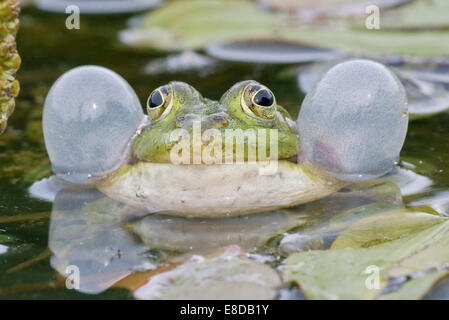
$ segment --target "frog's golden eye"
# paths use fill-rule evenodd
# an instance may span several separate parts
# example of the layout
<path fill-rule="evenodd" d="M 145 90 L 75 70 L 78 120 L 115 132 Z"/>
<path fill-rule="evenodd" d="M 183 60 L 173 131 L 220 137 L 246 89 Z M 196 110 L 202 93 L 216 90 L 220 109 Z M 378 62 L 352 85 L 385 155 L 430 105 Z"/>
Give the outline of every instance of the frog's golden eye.
<path fill-rule="evenodd" d="M 274 120 L 276 113 L 276 103 L 275 98 L 273 94 L 269 89 L 264 86 L 256 84 L 250 84 L 245 87 L 241 100 L 241 106 L 245 113 L 254 118 L 265 121 L 270 121 Z"/>
<path fill-rule="evenodd" d="M 147 110 L 148 114 L 152 121 L 157 121 L 162 119 L 169 113 L 172 106 L 172 91 L 170 85 L 166 85 L 158 88 L 151 93 L 148 99 L 147 104 Z"/>

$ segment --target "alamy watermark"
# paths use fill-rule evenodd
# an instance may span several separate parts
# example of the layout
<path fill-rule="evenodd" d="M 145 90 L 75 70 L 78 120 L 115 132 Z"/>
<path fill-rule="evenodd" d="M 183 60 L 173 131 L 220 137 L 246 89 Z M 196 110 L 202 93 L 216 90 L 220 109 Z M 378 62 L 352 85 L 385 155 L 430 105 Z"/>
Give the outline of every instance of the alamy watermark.
<path fill-rule="evenodd" d="M 365 269 L 364 274 L 370 275 L 366 278 L 365 283 L 365 287 L 369 290 L 379 290 L 380 288 L 380 269 L 378 266 L 374 265 L 370 265 Z"/>
<path fill-rule="evenodd" d="M 67 5 L 65 12 L 70 15 L 66 18 L 65 24 L 67 29 L 72 30 L 74 29 L 79 30 L 80 28 L 80 8 L 76 5 L 69 5 L 68 7 Z"/>
<path fill-rule="evenodd" d="M 78 266 L 74 265 L 68 265 L 66 268 L 65 272 L 66 278 L 66 288 L 70 290 L 72 289 L 79 290 L 80 288 L 80 271 Z"/>
<path fill-rule="evenodd" d="M 370 30 L 379 30 L 380 28 L 380 9 L 378 6 L 374 5 L 370 5 L 365 8 L 365 12 L 368 16 L 365 20 L 365 27 Z"/>
<path fill-rule="evenodd" d="M 170 152 L 170 157 L 171 163 L 178 165 L 183 164 L 241 164 L 245 163 L 259 165 L 259 174 L 264 175 L 271 175 L 276 173 L 278 168 L 278 130 L 262 128 L 254 129 L 230 129 L 220 130 L 213 128 L 202 131 L 201 126 L 201 121 L 193 121 L 191 133 L 185 129 L 175 129 L 170 134 L 170 141 L 175 143 Z M 267 142 L 267 137 L 269 137 L 269 145 Z"/>

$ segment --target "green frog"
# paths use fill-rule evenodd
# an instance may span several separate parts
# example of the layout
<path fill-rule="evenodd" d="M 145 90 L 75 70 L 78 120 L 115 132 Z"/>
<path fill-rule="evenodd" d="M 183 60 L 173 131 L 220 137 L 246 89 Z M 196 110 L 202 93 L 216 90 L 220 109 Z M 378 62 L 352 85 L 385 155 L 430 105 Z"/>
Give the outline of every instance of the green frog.
<path fill-rule="evenodd" d="M 92 185 L 111 198 L 147 211 L 187 217 L 213 217 L 234 216 L 293 206 L 325 197 L 354 181 L 371 179 L 387 172 L 392 168 L 404 141 L 407 124 L 406 98 L 403 88 L 395 76 L 379 63 L 363 60 L 357 60 L 331 69 L 306 97 L 297 122 L 277 102 L 274 94 L 269 88 L 254 80 L 241 81 L 233 86 L 217 101 L 206 98 L 190 85 L 180 82 L 171 82 L 152 91 L 147 101 L 147 115 L 143 115 L 138 98 L 126 81 L 115 73 L 104 68 L 93 66 L 80 67 L 68 72 L 57 81 L 49 93 L 44 110 L 44 134 L 47 148 L 55 173 L 69 182 Z"/>

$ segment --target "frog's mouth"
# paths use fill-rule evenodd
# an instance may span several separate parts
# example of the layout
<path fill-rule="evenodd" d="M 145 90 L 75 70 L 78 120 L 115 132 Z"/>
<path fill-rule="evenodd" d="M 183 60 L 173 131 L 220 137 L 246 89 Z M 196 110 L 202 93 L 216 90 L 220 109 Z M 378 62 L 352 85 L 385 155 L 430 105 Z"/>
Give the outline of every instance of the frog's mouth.
<path fill-rule="evenodd" d="M 291 157 L 288 158 L 278 159 L 278 161 L 284 161 L 296 164 L 300 163 L 304 161 L 304 156 L 301 152 L 299 155 L 295 155 Z M 126 163 L 128 165 L 134 165 L 140 162 L 144 162 L 151 163 L 151 161 L 148 161 L 140 159 L 135 156 L 131 155 L 128 159 Z M 206 165 L 208 164 L 202 163 L 200 164 L 204 165 Z"/>
<path fill-rule="evenodd" d="M 279 161 L 286 161 L 297 164 L 301 162 L 302 162 L 300 158 L 301 156 L 301 154 L 298 155 L 297 155 L 284 159 L 279 159 Z"/>

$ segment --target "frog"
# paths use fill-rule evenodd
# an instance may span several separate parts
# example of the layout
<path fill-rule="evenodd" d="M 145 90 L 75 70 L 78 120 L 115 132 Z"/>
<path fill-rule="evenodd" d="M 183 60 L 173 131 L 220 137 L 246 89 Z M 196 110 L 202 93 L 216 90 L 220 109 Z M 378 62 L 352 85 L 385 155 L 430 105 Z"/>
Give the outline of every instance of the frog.
<path fill-rule="evenodd" d="M 58 177 L 71 183 L 93 186 L 108 197 L 148 212 L 193 218 L 231 217 L 291 207 L 323 198 L 356 181 L 370 180 L 383 175 L 394 167 L 405 139 L 408 121 L 407 102 L 404 90 L 398 79 L 384 65 L 367 60 L 355 60 L 340 64 L 331 69 L 305 98 L 296 122 L 287 110 L 278 104 L 274 94 L 268 87 L 254 80 L 247 80 L 236 83 L 217 100 L 207 99 L 189 84 L 176 81 L 157 87 L 148 96 L 145 115 L 135 92 L 125 80 L 113 71 L 99 66 L 82 66 L 69 71 L 58 79 L 47 96 L 43 116 L 44 138 L 54 172 Z"/>

